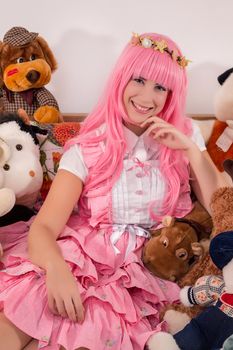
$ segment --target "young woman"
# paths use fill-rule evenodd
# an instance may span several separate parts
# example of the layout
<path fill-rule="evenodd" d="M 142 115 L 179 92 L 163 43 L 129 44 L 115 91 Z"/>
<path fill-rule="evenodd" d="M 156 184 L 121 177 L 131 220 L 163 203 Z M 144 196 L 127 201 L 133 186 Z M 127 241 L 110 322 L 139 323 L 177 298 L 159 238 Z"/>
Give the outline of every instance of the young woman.
<path fill-rule="evenodd" d="M 150 274 L 142 264 L 141 255 L 143 245 L 148 236 L 148 228 L 159 224 L 163 215 L 183 216 L 191 210 L 190 182 L 199 200 L 208 208 L 210 196 L 223 182 L 206 153 L 204 142 L 197 127 L 184 115 L 186 92 L 186 60 L 175 43 L 164 35 L 148 33 L 133 36 L 120 56 L 110 77 L 104 93 L 96 107 L 86 119 L 78 137 L 68 142 L 57 174 L 46 200 L 31 226 L 28 238 L 29 256 L 26 249 L 26 241 L 6 252 L 4 263 L 6 269 L 0 273 L 0 278 L 4 283 L 0 297 L 2 312 L 0 319 L 0 349 L 20 350 L 35 338 L 25 349 L 72 350 L 80 349 L 99 350 L 107 349 L 122 350 L 142 350 L 158 331 L 166 329 L 164 323 L 159 323 L 159 309 L 162 304 L 178 300 L 179 289 L 176 284 L 158 279 Z M 25 233 L 27 229 L 27 223 L 19 228 Z M 78 202 L 78 213 L 71 212 Z M 20 229 L 14 225 L 12 231 Z"/>

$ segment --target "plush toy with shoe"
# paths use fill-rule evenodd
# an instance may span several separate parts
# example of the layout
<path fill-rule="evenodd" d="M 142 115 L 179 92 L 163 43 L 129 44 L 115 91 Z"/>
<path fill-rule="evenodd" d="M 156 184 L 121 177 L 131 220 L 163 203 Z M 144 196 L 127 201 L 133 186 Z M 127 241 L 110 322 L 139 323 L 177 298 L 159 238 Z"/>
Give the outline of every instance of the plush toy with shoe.
<path fill-rule="evenodd" d="M 20 107 L 25 110 L 31 119 L 33 119 L 40 123 L 53 123 L 61 121 L 62 119 L 56 99 L 44 86 L 50 82 L 52 73 L 56 69 L 57 65 L 54 55 L 47 43 L 38 33 L 30 32 L 26 29 L 22 27 L 13 27 L 5 34 L 2 43 L 0 40 L 0 88 L 2 88 L 3 100 L 3 109 L 5 112 L 16 113 Z"/>
<path fill-rule="evenodd" d="M 233 233 L 233 187 L 224 187 L 219 189 L 212 195 L 211 204 L 213 223 L 214 228 L 212 234 L 209 253 L 209 263 L 206 270 L 202 269 L 202 273 L 200 277 L 196 282 L 194 286 L 187 286 L 180 291 L 181 300 L 187 307 L 199 304 L 205 306 L 202 312 L 190 321 L 184 319 L 187 324 L 183 329 L 173 335 L 168 333 L 160 332 L 156 333 L 150 341 L 149 346 L 150 350 L 182 350 L 205 350 L 220 349 L 226 339 L 233 334 Z M 223 166 L 224 170 L 233 178 L 233 160 L 226 160 Z M 218 268 L 221 272 L 217 275 L 212 274 L 214 266 Z M 180 317 L 179 313 L 173 313 L 174 323 Z"/>

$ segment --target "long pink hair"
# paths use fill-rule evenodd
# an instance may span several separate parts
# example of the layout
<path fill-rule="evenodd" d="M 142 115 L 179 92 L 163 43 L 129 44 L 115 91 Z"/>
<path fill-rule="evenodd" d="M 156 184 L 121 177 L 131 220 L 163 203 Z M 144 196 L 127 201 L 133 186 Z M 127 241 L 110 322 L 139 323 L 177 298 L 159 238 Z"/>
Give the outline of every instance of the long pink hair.
<path fill-rule="evenodd" d="M 85 145 L 103 141 L 106 146 L 105 151 L 87 177 L 83 194 L 88 192 L 89 196 L 95 193 L 95 189 L 103 188 L 103 192 L 109 191 L 121 174 L 123 165 L 123 159 L 126 149 L 126 141 L 124 137 L 122 125 L 123 120 L 129 121 L 124 108 L 123 101 L 123 93 L 128 83 L 132 78 L 141 76 L 146 79 L 154 81 L 171 90 L 168 97 L 165 106 L 158 116 L 172 124 L 187 135 L 191 134 L 191 124 L 189 119 L 184 115 L 185 106 L 187 81 L 185 69 L 179 66 L 177 62 L 173 60 L 167 52 L 161 53 L 157 50 L 132 45 L 132 43 L 128 43 L 119 58 L 111 74 L 103 94 L 93 111 L 86 118 L 81 128 L 80 134 L 75 141 L 81 145 Z M 175 211 L 177 201 L 182 190 L 187 191 L 189 179 L 189 170 L 181 151 L 177 150 L 173 150 L 159 144 L 160 150 L 160 170 L 166 181 L 166 195 L 160 212 L 154 212 L 153 208 L 156 202 L 151 203 L 150 210 L 150 214 L 153 219 L 161 218 L 165 214 L 172 215 Z M 182 56 L 181 52 L 175 43 L 169 38 L 163 35 L 151 33 L 146 33 L 141 36 L 151 37 L 154 40 L 166 40 L 169 50 L 176 50 Z M 103 124 L 107 125 L 102 134 L 94 136 L 93 131 Z"/>

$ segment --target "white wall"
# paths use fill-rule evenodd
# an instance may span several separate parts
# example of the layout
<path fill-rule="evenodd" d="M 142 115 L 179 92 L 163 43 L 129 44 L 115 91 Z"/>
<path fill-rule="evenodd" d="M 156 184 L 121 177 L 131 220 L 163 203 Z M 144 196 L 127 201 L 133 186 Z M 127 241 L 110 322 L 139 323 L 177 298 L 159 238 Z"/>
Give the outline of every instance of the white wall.
<path fill-rule="evenodd" d="M 213 103 L 214 95 L 218 87 L 217 76 L 229 68 L 233 67 L 233 0 L 197 0 L 193 1 L 185 0 L 41 0 L 37 1 L 29 0 L 13 0 L 9 1 L 1 0 L 1 16 L 0 41 L 7 30 L 14 26 L 25 26 L 29 31 L 39 32 L 48 42 L 58 60 L 59 68 L 54 74 L 48 87 L 58 100 L 62 112 L 89 112 L 96 102 L 100 92 L 104 85 L 106 78 L 118 55 L 130 37 L 132 31 L 139 33 L 153 31 L 171 36 L 178 43 L 186 57 L 193 61 L 188 67 L 189 89 L 187 104 L 187 113 L 213 113 Z"/>

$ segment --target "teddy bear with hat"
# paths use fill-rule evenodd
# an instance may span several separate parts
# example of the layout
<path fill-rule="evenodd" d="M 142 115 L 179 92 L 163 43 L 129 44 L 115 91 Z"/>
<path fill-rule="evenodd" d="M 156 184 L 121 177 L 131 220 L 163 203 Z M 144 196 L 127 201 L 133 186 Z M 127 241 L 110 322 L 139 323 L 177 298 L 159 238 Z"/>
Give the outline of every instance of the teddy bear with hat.
<path fill-rule="evenodd" d="M 33 119 L 40 123 L 49 123 L 62 121 L 62 119 L 57 102 L 53 95 L 44 87 L 51 81 L 51 74 L 55 71 L 57 64 L 53 53 L 48 44 L 38 33 L 30 32 L 25 28 L 21 27 L 13 27 L 5 33 L 3 40 L 0 44 L 0 87 L 2 88 L 3 110 L 6 112 L 16 113 L 19 109 L 24 109 L 31 119 Z"/>

